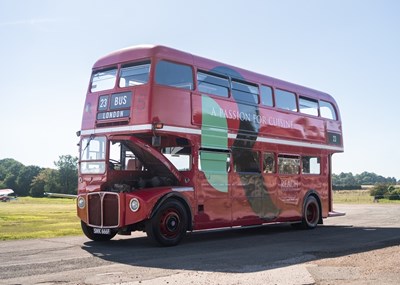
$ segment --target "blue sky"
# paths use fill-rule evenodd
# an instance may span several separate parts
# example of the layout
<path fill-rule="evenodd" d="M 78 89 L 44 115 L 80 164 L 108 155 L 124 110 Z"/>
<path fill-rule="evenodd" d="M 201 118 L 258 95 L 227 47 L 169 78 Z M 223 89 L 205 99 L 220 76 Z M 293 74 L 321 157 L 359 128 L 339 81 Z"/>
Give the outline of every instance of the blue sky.
<path fill-rule="evenodd" d="M 106 1 L 101 0 L 91 1 L 35 1 L 1 0 L 0 5 L 0 77 L 1 121 L 0 158 L 13 158 L 27 165 L 53 167 L 59 155 L 78 155 L 76 131 L 80 129 L 84 101 L 92 65 L 100 57 L 114 50 L 140 44 L 161 44 L 326 92 L 336 98 L 340 108 L 344 129 L 345 152 L 334 156 L 333 169 L 335 173 L 368 171 L 400 179 L 400 149 L 399 109 L 400 105 L 400 1 L 393 0 L 369 1 L 348 0 L 328 1 L 272 1 L 238 0 L 222 1 L 209 0 L 195 1 L 176 0 Z"/>

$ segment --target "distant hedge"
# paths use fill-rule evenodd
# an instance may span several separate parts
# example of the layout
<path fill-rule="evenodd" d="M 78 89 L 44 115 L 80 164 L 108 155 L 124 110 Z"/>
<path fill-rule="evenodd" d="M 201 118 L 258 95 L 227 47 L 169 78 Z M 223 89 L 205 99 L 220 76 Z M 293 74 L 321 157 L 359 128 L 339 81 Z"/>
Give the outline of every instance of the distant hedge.
<path fill-rule="evenodd" d="M 400 188 L 396 188 L 394 185 L 382 184 L 378 184 L 373 187 L 370 191 L 370 195 L 375 197 L 375 199 L 383 199 L 396 200 L 400 200 Z"/>
<path fill-rule="evenodd" d="M 361 190 L 362 188 L 362 186 L 360 185 L 333 185 L 333 190 Z"/>

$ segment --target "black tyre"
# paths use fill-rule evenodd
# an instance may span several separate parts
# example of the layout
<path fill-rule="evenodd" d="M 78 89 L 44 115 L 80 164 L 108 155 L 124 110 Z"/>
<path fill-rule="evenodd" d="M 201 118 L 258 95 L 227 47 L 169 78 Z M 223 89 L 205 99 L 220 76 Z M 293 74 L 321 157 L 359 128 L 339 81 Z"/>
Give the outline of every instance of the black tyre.
<path fill-rule="evenodd" d="M 303 217 L 301 223 L 296 223 L 291 225 L 297 229 L 312 229 L 316 228 L 320 219 L 320 214 L 321 212 L 319 204 L 317 200 L 314 196 L 309 196 L 306 201 L 303 211 Z"/>
<path fill-rule="evenodd" d="M 317 200 L 314 196 L 309 196 L 306 201 L 304 208 L 303 219 L 302 223 L 304 228 L 307 229 L 312 229 L 316 228 L 320 218 L 320 209 L 319 204 Z"/>
<path fill-rule="evenodd" d="M 146 232 L 148 237 L 152 240 L 158 243 L 163 246 L 175 246 L 185 237 L 187 229 L 188 217 L 185 208 L 182 203 L 176 200 L 168 200 L 164 202 L 153 216 L 146 224 Z"/>
<path fill-rule="evenodd" d="M 85 223 L 82 220 L 81 222 L 81 226 L 82 230 L 86 237 L 94 241 L 108 241 L 112 239 L 117 233 L 117 230 L 115 229 L 111 229 L 110 234 L 98 234 L 94 233 L 94 228 L 89 226 Z"/>

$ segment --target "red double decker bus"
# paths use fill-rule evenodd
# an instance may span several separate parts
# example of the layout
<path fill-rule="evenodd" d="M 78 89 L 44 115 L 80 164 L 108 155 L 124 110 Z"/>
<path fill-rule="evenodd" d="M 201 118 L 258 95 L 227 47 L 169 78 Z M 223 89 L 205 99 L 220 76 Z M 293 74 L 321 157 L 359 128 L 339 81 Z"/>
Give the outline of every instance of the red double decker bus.
<path fill-rule="evenodd" d="M 268 223 L 287 222 L 296 227 L 312 229 L 334 214 L 332 202 L 331 167 L 332 153 L 343 152 L 342 126 L 338 106 L 330 95 L 311 89 L 162 46 L 137 46 L 114 52 L 100 59 L 94 64 L 83 113 L 80 146 L 77 210 L 85 236 L 93 240 L 109 240 L 117 234 L 129 234 L 133 231 L 145 231 L 150 238 L 162 245 L 169 246 L 178 244 L 188 231 L 227 227 L 260 225 Z"/>

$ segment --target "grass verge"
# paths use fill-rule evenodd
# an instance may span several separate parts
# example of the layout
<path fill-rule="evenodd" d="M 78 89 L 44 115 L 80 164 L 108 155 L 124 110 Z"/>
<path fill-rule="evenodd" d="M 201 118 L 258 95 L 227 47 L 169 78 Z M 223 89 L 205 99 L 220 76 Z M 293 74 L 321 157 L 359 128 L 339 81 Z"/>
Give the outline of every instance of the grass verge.
<path fill-rule="evenodd" d="M 43 238 L 77 235 L 81 235 L 80 222 L 76 215 L 76 201 L 73 199 L 51 198 L 41 198 L 21 197 L 16 200 L 4 203 L 0 203 L 0 240 L 15 240 L 20 239 Z"/>
<path fill-rule="evenodd" d="M 359 204 L 370 204 L 375 203 L 400 204 L 400 200 L 396 200 L 380 199 L 378 201 L 374 201 L 374 197 L 370 195 L 370 190 L 368 189 L 364 189 L 362 190 L 337 190 L 333 191 L 333 199 L 334 203 L 338 203 Z"/>

